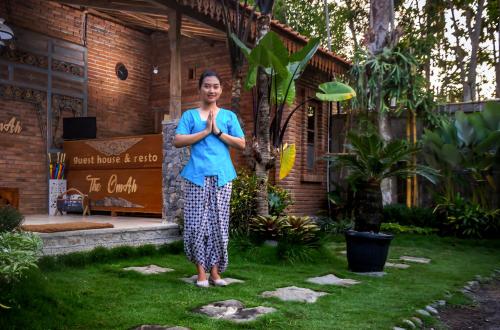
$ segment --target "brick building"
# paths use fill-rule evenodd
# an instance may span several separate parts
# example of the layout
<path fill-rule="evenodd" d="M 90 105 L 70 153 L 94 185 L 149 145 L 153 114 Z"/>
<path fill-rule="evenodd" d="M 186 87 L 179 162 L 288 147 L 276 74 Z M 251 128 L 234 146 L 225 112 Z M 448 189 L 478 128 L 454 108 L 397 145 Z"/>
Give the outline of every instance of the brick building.
<path fill-rule="evenodd" d="M 3 48 L 0 54 L 0 124 L 5 124 L 14 119 L 22 125 L 22 130 L 16 133 L 0 132 L 0 188 L 16 188 L 19 192 L 19 208 L 24 214 L 46 213 L 48 196 L 47 153 L 60 151 L 62 147 L 62 118 L 76 116 L 96 116 L 98 138 L 157 133 L 161 132 L 161 121 L 176 102 L 183 110 L 198 106 L 197 78 L 204 68 L 214 69 L 222 76 L 224 92 L 219 106 L 229 107 L 231 94 L 231 74 L 220 2 L 215 0 L 169 0 L 122 2 L 71 0 L 52 1 L 36 0 L 0 1 L 0 16 L 15 33 L 15 49 Z M 297 145 L 296 164 L 290 175 L 278 183 L 291 192 L 295 203 L 290 212 L 297 214 L 313 214 L 326 206 L 326 163 L 317 160 L 328 148 L 328 127 L 329 113 L 336 105 L 312 101 L 304 105 L 304 110 L 295 114 L 285 140 Z M 342 74 L 349 66 L 348 62 L 320 48 L 297 85 L 297 103 L 315 94 L 317 84 L 331 80 L 335 74 Z M 305 38 L 277 22 L 272 22 L 272 29 L 282 37 L 290 51 L 295 51 L 305 45 Z M 250 93 L 244 92 L 241 101 L 241 115 L 245 122 L 246 134 L 251 137 L 252 102 Z M 172 85 L 172 49 L 176 50 L 179 57 L 181 95 L 173 98 Z M 180 35 L 174 44 L 169 30 L 171 17 L 180 18 Z M 122 63 L 128 70 L 127 80 L 117 78 L 117 66 Z M 237 168 L 245 165 L 241 154 L 234 153 Z"/>

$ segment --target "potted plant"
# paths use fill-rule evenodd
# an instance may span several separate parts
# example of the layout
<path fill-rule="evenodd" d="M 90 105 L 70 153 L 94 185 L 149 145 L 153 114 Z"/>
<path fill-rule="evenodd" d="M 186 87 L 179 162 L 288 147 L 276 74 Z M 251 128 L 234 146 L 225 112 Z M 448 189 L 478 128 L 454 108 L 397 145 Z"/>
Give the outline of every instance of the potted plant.
<path fill-rule="evenodd" d="M 360 134 L 351 131 L 348 135 L 349 144 L 347 146 L 348 153 L 339 155 L 331 155 L 327 156 L 334 167 L 346 167 L 349 173 L 347 178 L 355 193 L 354 219 L 355 223 L 354 230 L 346 231 L 347 258 L 350 270 L 356 272 L 375 272 L 383 270 L 387 257 L 389 246 L 394 235 L 379 233 L 380 227 L 383 220 L 383 212 L 382 195 L 380 186 L 383 179 L 394 177 L 407 177 L 415 174 L 423 176 L 434 183 L 438 172 L 430 167 L 411 163 L 411 156 L 419 151 L 418 147 L 409 145 L 406 141 L 400 140 L 384 141 L 378 133 L 372 132 Z"/>

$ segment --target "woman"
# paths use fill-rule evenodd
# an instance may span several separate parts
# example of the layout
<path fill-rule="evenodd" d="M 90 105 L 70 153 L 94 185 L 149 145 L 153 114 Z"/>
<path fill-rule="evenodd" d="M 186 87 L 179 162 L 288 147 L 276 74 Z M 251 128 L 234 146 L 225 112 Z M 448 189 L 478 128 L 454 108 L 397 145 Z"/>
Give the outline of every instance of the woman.
<path fill-rule="evenodd" d="M 228 262 L 228 255 L 227 251 L 230 201 L 232 185 L 231 181 L 237 176 L 230 157 L 229 146 L 242 150 L 245 148 L 244 134 L 234 113 L 218 107 L 217 102 L 222 92 L 221 80 L 215 72 L 207 70 L 203 72 L 199 80 L 199 88 L 201 103 L 200 108 L 187 110 L 183 114 L 179 122 L 173 144 L 177 148 L 191 146 L 191 156 L 188 163 L 181 172 L 181 176 L 185 179 L 184 232 L 184 240 L 185 252 L 189 260 L 196 264 L 198 275 L 196 285 L 200 287 L 208 287 L 209 283 L 219 286 L 228 285 L 219 275 L 226 269 Z M 210 278 L 206 279 L 206 272 L 210 272 Z"/>

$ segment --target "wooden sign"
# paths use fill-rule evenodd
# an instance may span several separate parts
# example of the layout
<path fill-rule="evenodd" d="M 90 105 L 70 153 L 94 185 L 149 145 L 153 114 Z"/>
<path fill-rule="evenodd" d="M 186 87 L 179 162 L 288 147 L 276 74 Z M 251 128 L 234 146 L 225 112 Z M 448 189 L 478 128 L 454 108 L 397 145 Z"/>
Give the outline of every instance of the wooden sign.
<path fill-rule="evenodd" d="M 151 135 L 134 136 L 119 138 L 99 139 L 75 141 L 65 141 L 64 146 L 64 151 L 66 155 L 68 188 L 76 188 L 89 195 L 91 210 L 102 210 L 116 212 L 130 212 L 153 213 L 162 214 L 162 134 Z"/>

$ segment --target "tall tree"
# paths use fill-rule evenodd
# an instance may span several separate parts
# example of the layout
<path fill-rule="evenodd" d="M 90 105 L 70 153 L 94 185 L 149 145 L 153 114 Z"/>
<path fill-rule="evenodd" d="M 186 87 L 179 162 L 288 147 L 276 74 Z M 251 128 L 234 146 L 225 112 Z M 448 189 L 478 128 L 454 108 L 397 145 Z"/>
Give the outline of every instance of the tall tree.
<path fill-rule="evenodd" d="M 274 165 L 274 158 L 271 153 L 271 144 L 269 126 L 270 128 L 270 107 L 268 94 L 270 87 L 270 81 L 268 76 L 262 67 L 259 67 L 257 71 L 257 96 L 258 104 L 256 125 L 258 130 L 256 138 L 253 142 L 253 147 L 257 154 L 255 158 L 256 162 L 255 167 L 255 171 L 257 178 L 257 215 L 269 215 L 267 186 L 270 168 Z M 256 4 L 260 10 L 260 14 L 257 19 L 257 29 L 256 44 L 269 32 L 274 0 L 256 0 Z"/>
<path fill-rule="evenodd" d="M 244 63 L 244 56 L 240 48 L 232 41 L 231 34 L 237 35 L 239 39 L 246 43 L 249 41 L 250 35 L 251 24 L 255 16 L 255 10 L 246 10 L 249 9 L 247 0 L 243 1 L 243 7 L 239 5 L 239 1 L 229 0 L 221 0 L 223 5 L 223 13 L 226 29 L 230 58 L 232 86 L 231 93 L 231 110 L 237 114 L 239 121 L 244 129 L 244 123 L 240 116 L 240 106 L 242 82 L 242 71 Z M 231 21 L 230 10 L 234 10 L 234 21 Z"/>
<path fill-rule="evenodd" d="M 367 48 L 369 56 L 375 56 L 382 52 L 387 47 L 392 48 L 397 43 L 398 35 L 394 27 L 394 4 L 393 0 L 370 0 L 370 26 L 366 36 Z M 378 115 L 378 125 L 379 133 L 385 141 L 391 141 L 391 136 L 390 120 L 388 112 L 383 110 L 382 105 L 383 100 L 382 95 L 382 86 L 383 82 L 380 80 L 376 82 L 375 93 L 375 99 L 376 101 L 374 110 Z M 381 184 L 383 199 L 383 204 L 390 204 L 394 202 L 395 196 L 396 182 L 392 179 L 384 179 Z"/>
<path fill-rule="evenodd" d="M 463 101 L 472 101 L 476 100 L 476 84 L 478 60 L 479 46 L 481 34 L 483 17 L 483 12 L 485 0 L 478 0 L 477 7 L 475 13 L 473 7 L 470 5 L 465 8 L 465 12 L 466 24 L 471 44 L 470 58 L 467 69 L 467 75 L 463 85 Z"/>

